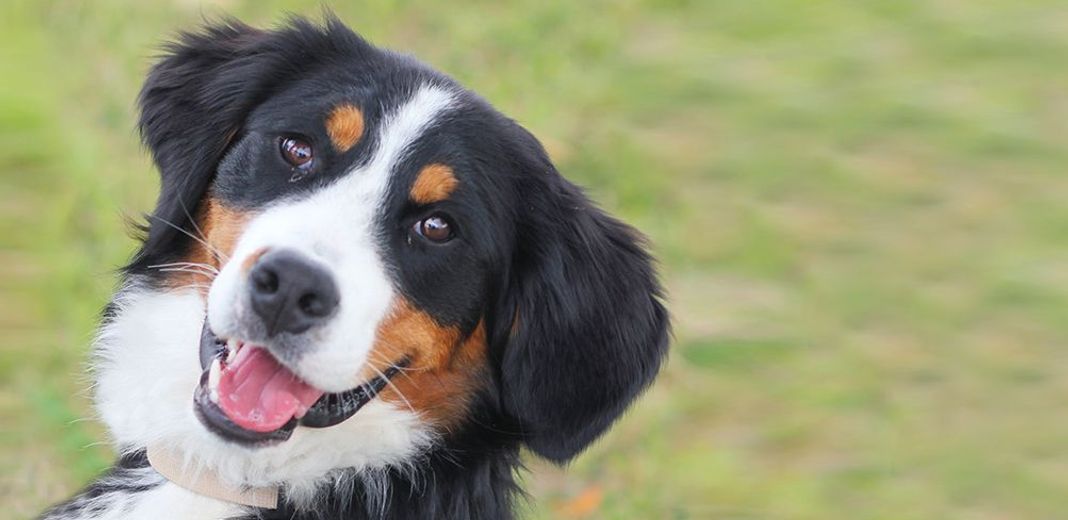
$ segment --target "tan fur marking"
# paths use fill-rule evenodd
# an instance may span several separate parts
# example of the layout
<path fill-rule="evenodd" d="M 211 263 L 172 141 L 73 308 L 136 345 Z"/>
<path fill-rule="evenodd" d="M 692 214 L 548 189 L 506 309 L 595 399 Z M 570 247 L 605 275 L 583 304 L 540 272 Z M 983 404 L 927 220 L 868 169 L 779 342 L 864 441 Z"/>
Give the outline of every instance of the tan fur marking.
<path fill-rule="evenodd" d="M 266 247 L 262 247 L 254 251 L 250 254 L 243 260 L 241 265 L 242 271 L 246 273 L 250 271 L 252 266 L 270 249 Z"/>
<path fill-rule="evenodd" d="M 392 313 L 379 328 L 375 345 L 368 361 L 382 372 L 389 363 L 406 356 L 412 361 L 408 369 L 392 378 L 392 384 L 382 391 L 381 398 L 402 408 L 410 406 L 425 419 L 439 426 L 449 427 L 464 416 L 471 396 L 482 382 L 486 346 L 484 328 L 481 322 L 473 333 L 464 339 L 457 328 L 441 326 L 425 313 L 416 309 L 404 299 L 395 301 Z M 364 376 L 369 379 L 378 374 L 370 369 Z"/>
<path fill-rule="evenodd" d="M 410 199 L 419 204 L 428 204 L 445 200 L 454 191 L 458 182 L 451 168 L 442 164 L 432 164 L 423 168 L 419 173 L 410 191 Z"/>
<path fill-rule="evenodd" d="M 210 266 L 220 271 L 233 252 L 235 246 L 249 219 L 250 215 L 227 207 L 216 199 L 208 197 L 200 205 L 195 219 L 196 227 L 190 231 L 206 242 L 210 247 L 197 240 L 191 240 L 189 252 L 182 261 Z M 168 281 L 169 285 L 176 288 L 195 287 L 206 294 L 209 286 L 214 277 L 207 268 L 191 268 L 190 270 L 176 272 Z"/>
<path fill-rule="evenodd" d="M 364 130 L 364 121 L 361 110 L 350 104 L 343 104 L 334 108 L 326 120 L 326 128 L 329 136 L 336 150 L 343 153 L 352 148 L 362 137 Z"/>

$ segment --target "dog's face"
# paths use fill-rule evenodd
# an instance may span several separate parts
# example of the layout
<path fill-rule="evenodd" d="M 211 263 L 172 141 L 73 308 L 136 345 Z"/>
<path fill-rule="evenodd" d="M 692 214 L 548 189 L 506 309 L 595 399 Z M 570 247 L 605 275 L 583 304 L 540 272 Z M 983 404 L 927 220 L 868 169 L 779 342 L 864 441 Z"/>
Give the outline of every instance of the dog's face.
<path fill-rule="evenodd" d="M 232 23 L 183 37 L 151 73 L 143 91 L 141 129 L 162 173 L 162 192 L 141 251 L 128 268 L 128 285 L 118 296 L 101 338 L 98 403 L 120 444 L 131 449 L 158 442 L 176 446 L 239 483 L 299 485 L 326 479 L 336 470 L 412 464 L 418 454 L 482 427 L 552 460 L 568 460 L 597 437 L 655 375 L 666 347 L 667 321 L 652 268 L 633 231 L 594 208 L 578 189 L 559 175 L 533 136 L 452 81 L 412 60 L 374 48 L 333 20 L 321 28 L 300 20 L 271 33 Z"/>
<path fill-rule="evenodd" d="M 305 410 L 329 392 L 343 402 L 354 391 L 390 384 L 388 395 L 441 425 L 455 421 L 481 373 L 485 348 L 482 314 L 490 278 L 503 261 L 495 247 L 495 218 L 480 190 L 488 171 L 476 161 L 475 131 L 456 116 L 465 109 L 461 92 L 417 80 L 392 87 L 377 77 L 360 77 L 356 70 L 300 80 L 254 109 L 216 172 L 202 228 L 209 243 L 199 261 L 218 268 L 207 296 L 207 321 L 215 339 L 228 345 L 209 368 L 200 416 L 225 435 L 235 427 L 273 438 L 297 425 L 334 426 L 359 410 L 354 406 L 312 409 L 312 418 L 304 419 Z M 416 387 L 435 388 L 431 396 Z M 430 373 L 449 381 L 427 379 Z"/>

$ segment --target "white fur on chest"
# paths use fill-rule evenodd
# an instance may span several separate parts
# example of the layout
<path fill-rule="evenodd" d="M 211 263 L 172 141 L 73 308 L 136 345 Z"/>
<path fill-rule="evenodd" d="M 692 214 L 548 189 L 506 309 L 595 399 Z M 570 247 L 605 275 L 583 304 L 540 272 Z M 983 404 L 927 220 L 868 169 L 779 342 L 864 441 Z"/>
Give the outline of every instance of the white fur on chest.
<path fill-rule="evenodd" d="M 100 484 L 120 486 L 92 497 L 85 495 L 76 497 L 68 507 L 46 514 L 43 520 L 153 520 L 175 518 L 191 520 L 218 520 L 240 516 L 248 511 L 244 507 L 195 494 L 166 480 L 151 467 L 120 471 L 122 476 L 107 476 Z M 142 486 L 148 489 L 140 491 L 133 489 Z"/>
<path fill-rule="evenodd" d="M 170 518 L 189 520 L 220 520 L 241 515 L 246 511 L 244 507 L 195 494 L 170 482 L 167 482 L 151 490 L 131 495 L 127 499 L 123 507 L 110 510 L 102 516 L 94 516 L 92 520 L 154 520 Z"/>

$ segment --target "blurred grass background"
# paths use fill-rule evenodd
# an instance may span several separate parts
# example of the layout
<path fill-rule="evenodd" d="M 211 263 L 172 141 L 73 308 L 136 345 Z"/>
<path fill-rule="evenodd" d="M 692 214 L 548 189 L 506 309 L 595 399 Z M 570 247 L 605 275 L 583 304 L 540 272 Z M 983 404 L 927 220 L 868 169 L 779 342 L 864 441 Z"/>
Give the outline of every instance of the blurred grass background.
<path fill-rule="evenodd" d="M 678 327 L 672 359 L 656 385 L 614 430 L 565 471 L 533 462 L 531 518 L 958 518 L 1059 518 L 1068 507 L 1068 420 L 1064 411 L 1068 357 L 1068 5 L 1058 1 L 643 0 L 434 3 L 370 0 L 330 3 L 344 20 L 378 44 L 413 53 L 479 92 L 542 138 L 564 173 L 589 187 L 595 198 L 649 234 L 656 245 Z M 133 130 L 133 103 L 142 77 L 162 39 L 207 17 L 228 13 L 268 26 L 288 11 L 315 15 L 317 1 L 16 1 L 0 6 L 0 501 L 8 518 L 27 518 L 84 483 L 112 460 L 104 432 L 91 418 L 83 366 L 96 315 L 114 287 L 114 269 L 133 251 L 121 218 L 150 209 L 157 181 Z"/>

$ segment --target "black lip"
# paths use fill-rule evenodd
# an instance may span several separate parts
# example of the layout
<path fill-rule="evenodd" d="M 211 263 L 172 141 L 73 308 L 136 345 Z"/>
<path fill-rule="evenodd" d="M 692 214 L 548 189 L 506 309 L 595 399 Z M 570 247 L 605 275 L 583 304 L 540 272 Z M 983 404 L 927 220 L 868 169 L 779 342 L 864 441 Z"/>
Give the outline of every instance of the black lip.
<path fill-rule="evenodd" d="M 324 394 L 299 420 L 300 425 L 312 428 L 323 428 L 333 426 L 344 421 L 353 415 L 374 398 L 388 384 L 389 380 L 399 372 L 403 366 L 408 364 L 404 358 L 402 361 L 387 368 L 382 374 L 367 382 L 353 389 L 340 393 Z"/>
<path fill-rule="evenodd" d="M 212 331 L 211 331 L 206 318 L 203 325 L 200 342 L 199 357 L 201 367 L 204 372 L 208 369 L 213 359 L 217 357 L 221 357 L 225 352 L 226 348 L 226 342 L 217 337 Z"/>
<path fill-rule="evenodd" d="M 207 381 L 211 362 L 214 358 L 223 356 L 226 351 L 226 343 L 212 333 L 205 319 L 200 342 L 200 361 L 203 371 L 199 384 L 194 393 L 194 410 L 199 420 L 212 432 L 229 441 L 250 447 L 261 447 L 275 444 L 288 440 L 297 425 L 313 428 L 324 428 L 336 425 L 350 418 L 377 395 L 401 369 L 408 365 L 410 360 L 406 357 L 391 365 L 375 378 L 353 389 L 338 393 L 327 393 L 312 405 L 301 419 L 292 419 L 279 429 L 268 432 L 258 432 L 245 429 L 231 421 L 221 409 L 210 399 Z"/>

